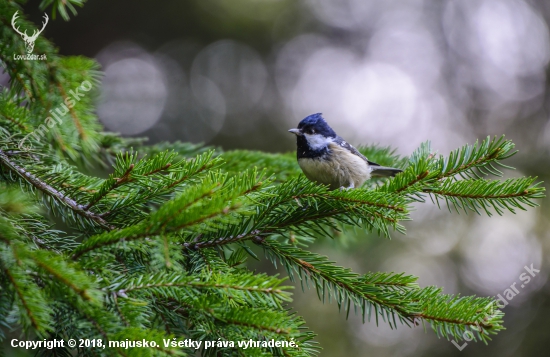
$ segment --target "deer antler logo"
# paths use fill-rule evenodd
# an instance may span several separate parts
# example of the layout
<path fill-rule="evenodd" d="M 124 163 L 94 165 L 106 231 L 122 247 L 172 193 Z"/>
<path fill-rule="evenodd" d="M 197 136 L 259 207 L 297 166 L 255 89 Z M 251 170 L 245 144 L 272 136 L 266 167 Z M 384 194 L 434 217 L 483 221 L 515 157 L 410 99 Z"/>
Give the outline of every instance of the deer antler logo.
<path fill-rule="evenodd" d="M 16 25 L 15 23 L 18 17 L 18 11 L 16 11 L 12 18 L 11 24 L 14 29 L 17 33 L 21 35 L 25 43 L 26 50 L 28 54 L 31 54 L 34 48 L 34 45 L 36 40 L 39 35 L 43 31 L 47 24 L 49 19 L 46 13 L 44 15 L 45 22 L 41 23 L 43 24 L 42 28 L 38 31 L 34 30 L 32 35 L 28 36 L 26 32 L 22 33 Z"/>

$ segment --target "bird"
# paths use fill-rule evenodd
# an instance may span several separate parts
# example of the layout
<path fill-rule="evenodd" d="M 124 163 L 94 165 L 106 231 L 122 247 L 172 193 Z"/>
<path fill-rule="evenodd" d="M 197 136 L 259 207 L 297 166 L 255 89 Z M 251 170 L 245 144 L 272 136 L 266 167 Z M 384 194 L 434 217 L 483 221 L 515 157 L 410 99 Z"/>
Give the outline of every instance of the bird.
<path fill-rule="evenodd" d="M 297 136 L 297 161 L 305 176 L 311 181 L 329 186 L 329 190 L 342 189 L 351 189 L 361 187 L 365 181 L 371 178 L 371 176 L 392 177 L 401 172 L 400 169 L 382 166 L 369 160 L 354 147 L 336 134 L 323 117 L 321 112 L 307 116 L 301 120 L 297 128 L 287 130 Z"/>

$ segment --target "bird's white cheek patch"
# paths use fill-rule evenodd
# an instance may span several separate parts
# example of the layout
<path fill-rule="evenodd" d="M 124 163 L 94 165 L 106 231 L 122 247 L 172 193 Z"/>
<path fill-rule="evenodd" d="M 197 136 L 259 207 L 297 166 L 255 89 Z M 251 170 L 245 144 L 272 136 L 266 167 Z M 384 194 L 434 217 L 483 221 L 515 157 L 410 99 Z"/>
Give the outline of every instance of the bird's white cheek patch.
<path fill-rule="evenodd" d="M 327 137 L 322 136 L 324 135 L 318 134 L 304 134 L 309 145 L 311 149 L 316 150 L 322 149 L 326 147 L 329 143 L 333 142 L 333 138 Z"/>

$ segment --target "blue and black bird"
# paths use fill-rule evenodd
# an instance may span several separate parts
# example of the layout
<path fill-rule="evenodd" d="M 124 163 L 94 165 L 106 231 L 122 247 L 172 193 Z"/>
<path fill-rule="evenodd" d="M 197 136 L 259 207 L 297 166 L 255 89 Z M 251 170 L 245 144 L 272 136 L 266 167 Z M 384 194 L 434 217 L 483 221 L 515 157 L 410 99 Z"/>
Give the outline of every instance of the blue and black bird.
<path fill-rule="evenodd" d="M 307 178 L 312 181 L 322 184 L 329 185 L 330 189 L 347 188 L 354 188 L 362 186 L 364 182 L 374 176 L 380 176 L 385 177 L 394 176 L 403 170 L 383 166 L 370 161 L 355 148 L 335 133 L 325 120 L 320 112 L 308 116 L 301 121 L 297 128 L 288 130 L 297 136 L 297 158 L 299 165 Z"/>

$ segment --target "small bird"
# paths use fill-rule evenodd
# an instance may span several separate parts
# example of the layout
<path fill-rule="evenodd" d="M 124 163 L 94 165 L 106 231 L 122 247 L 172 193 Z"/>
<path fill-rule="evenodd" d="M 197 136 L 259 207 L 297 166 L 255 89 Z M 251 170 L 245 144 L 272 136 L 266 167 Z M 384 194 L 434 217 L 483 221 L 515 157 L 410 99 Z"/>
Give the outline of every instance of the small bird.
<path fill-rule="evenodd" d="M 299 123 L 297 128 L 288 130 L 297 136 L 297 158 L 299 165 L 307 178 L 312 181 L 322 184 L 328 185 L 331 190 L 339 188 L 354 188 L 359 187 L 372 176 L 378 176 L 385 177 L 394 176 L 403 170 L 383 166 L 370 161 L 355 148 L 335 133 L 325 120 L 320 113 L 307 116 Z"/>

